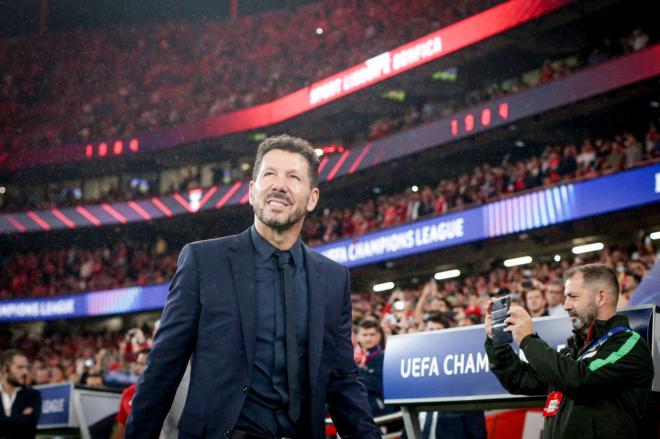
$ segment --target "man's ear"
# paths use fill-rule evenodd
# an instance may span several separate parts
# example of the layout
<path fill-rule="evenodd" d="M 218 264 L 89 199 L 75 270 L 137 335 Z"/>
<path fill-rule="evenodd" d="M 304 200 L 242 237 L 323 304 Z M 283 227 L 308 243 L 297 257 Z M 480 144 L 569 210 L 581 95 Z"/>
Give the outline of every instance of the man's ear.
<path fill-rule="evenodd" d="M 320 196 L 320 192 L 317 186 L 313 188 L 308 198 L 306 208 L 306 210 L 309 214 L 313 211 L 317 204 Z"/>
<path fill-rule="evenodd" d="M 249 198 L 248 198 L 250 206 L 251 205 L 253 205 L 254 196 L 253 194 L 253 190 L 254 182 L 252 179 L 249 183 L 249 187 L 248 192 Z"/>

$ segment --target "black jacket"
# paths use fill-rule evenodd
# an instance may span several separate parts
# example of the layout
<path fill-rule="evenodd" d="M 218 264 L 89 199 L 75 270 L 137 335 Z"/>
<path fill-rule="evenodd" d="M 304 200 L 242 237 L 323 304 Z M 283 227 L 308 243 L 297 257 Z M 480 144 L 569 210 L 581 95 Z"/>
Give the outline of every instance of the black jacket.
<path fill-rule="evenodd" d="M 19 390 L 13 403 L 10 417 L 6 416 L 0 400 L 0 439 L 27 439 L 35 437 L 37 423 L 40 416 L 42 406 L 41 401 L 41 394 L 37 390 L 30 388 L 24 388 Z M 22 414 L 24 410 L 29 407 L 33 409 L 31 414 L 27 415 Z"/>
<path fill-rule="evenodd" d="M 520 346 L 528 362 L 522 362 L 509 345 L 495 347 L 489 338 L 486 342 L 486 351 L 489 358 L 491 370 L 506 389 L 513 394 L 540 395 L 556 390 L 563 393 L 563 398 L 556 416 L 545 418 L 543 438 L 634 438 L 638 436 L 640 422 L 652 384 L 654 370 L 650 351 L 645 341 L 635 331 L 627 330 L 611 335 L 589 358 L 577 359 L 592 343 L 586 343 L 583 335 L 577 333 L 568 340 L 567 347 L 558 352 L 536 335 L 529 335 L 523 339 Z M 626 317 L 617 315 L 606 321 L 598 321 L 593 324 L 590 341 L 595 341 L 616 327 L 629 325 Z"/>

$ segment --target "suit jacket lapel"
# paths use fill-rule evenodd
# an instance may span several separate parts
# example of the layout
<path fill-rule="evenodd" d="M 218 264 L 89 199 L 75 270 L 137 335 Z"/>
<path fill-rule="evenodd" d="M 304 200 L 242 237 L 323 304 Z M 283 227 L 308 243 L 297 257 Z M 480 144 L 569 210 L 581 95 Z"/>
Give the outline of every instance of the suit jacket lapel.
<path fill-rule="evenodd" d="M 240 313 L 245 350 L 249 370 L 252 369 L 254 358 L 256 339 L 256 287 L 254 251 L 250 236 L 250 229 L 238 235 L 236 241 L 229 250 L 231 250 L 228 256 L 233 275 L 235 289 Z"/>
<path fill-rule="evenodd" d="M 325 279 L 321 272 L 321 267 L 313 251 L 303 244 L 305 259 L 305 263 L 307 267 L 307 281 L 309 294 L 308 331 L 308 344 L 310 389 L 313 391 L 318 377 L 318 373 L 320 369 L 321 356 L 323 348 L 324 328 L 325 304 L 325 296 L 326 284 Z"/>

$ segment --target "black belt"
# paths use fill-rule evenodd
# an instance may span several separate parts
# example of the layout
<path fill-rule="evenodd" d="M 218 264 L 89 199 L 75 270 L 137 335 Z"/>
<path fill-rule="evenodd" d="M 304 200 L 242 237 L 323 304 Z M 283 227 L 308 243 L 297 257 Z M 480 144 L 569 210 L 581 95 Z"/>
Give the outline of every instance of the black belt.
<path fill-rule="evenodd" d="M 247 432 L 239 430 L 234 430 L 231 435 L 229 439 L 292 439 L 285 437 L 278 437 L 266 436 Z"/>

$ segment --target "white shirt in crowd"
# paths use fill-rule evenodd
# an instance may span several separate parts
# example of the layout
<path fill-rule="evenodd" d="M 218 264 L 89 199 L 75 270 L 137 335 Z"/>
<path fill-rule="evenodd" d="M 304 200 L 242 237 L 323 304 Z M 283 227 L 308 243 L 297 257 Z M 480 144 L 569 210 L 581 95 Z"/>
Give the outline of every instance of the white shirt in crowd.
<path fill-rule="evenodd" d="M 0 385 L 0 391 L 2 398 L 2 404 L 4 412 L 6 417 L 11 417 L 11 410 L 17 394 L 21 389 L 20 387 L 16 389 L 11 397 L 4 389 L 2 385 Z"/>

